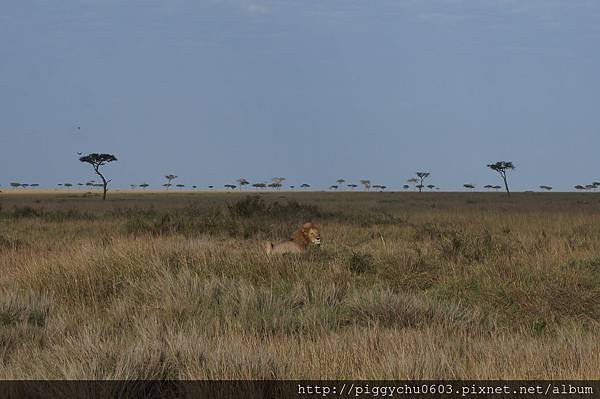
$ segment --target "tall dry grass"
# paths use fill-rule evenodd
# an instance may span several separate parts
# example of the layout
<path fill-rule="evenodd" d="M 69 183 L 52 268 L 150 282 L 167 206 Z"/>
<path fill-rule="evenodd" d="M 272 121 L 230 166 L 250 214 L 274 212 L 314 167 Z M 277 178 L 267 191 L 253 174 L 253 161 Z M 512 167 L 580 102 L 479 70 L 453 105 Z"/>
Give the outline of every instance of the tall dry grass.
<path fill-rule="evenodd" d="M 596 195 L 520 195 L 509 201 L 498 195 L 444 194 L 264 194 L 258 199 L 236 194 L 117 196 L 104 203 L 89 197 L 32 196 L 0 197 L 0 378 L 100 379 L 159 378 L 204 379 L 277 378 L 600 378 L 600 210 Z M 311 218 L 322 227 L 323 248 L 298 256 L 265 257 L 261 249 L 261 240 L 283 238 L 300 223 Z"/>

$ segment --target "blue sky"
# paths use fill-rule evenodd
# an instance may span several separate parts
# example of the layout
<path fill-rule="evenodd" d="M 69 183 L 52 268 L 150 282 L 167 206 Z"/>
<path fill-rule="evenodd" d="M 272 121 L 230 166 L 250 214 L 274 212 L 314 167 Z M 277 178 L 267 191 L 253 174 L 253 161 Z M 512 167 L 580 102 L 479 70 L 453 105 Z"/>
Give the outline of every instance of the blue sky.
<path fill-rule="evenodd" d="M 510 175 L 514 188 L 523 190 L 546 184 L 565 190 L 600 179 L 600 2 L 593 0 L 208 0 L 35 0 L 3 0 L 0 9 L 0 182 L 5 187 L 11 180 L 49 185 L 92 179 L 91 168 L 78 162 L 76 152 L 110 152 L 120 160 L 105 169 L 117 187 L 136 183 L 162 184 L 164 174 L 175 173 L 180 184 L 222 185 L 243 177 L 255 183 L 284 175 L 291 184 L 309 183 L 326 187 L 341 177 L 353 182 L 365 178 L 392 188 L 401 186 L 417 170 L 431 171 L 430 182 L 450 191 L 465 184 L 500 184 L 499 178 L 484 165 L 496 160 L 512 160 L 518 168 Z"/>

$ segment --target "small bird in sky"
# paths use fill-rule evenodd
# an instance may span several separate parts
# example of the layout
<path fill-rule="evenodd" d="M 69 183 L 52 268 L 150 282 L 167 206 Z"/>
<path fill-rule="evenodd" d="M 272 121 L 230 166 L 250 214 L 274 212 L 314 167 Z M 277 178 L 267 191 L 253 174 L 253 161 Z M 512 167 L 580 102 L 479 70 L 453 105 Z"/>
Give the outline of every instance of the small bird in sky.
<path fill-rule="evenodd" d="M 77 152 L 77 155 L 81 156 L 83 153 L 81 152 Z"/>

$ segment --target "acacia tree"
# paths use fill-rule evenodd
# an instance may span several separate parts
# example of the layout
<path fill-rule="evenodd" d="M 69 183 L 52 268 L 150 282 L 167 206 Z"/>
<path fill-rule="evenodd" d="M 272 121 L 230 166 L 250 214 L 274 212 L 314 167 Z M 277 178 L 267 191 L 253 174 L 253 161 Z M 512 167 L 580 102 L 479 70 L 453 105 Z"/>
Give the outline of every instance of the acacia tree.
<path fill-rule="evenodd" d="M 499 161 L 495 163 L 487 165 L 487 167 L 499 173 L 503 180 L 507 194 L 510 198 L 510 192 L 509 187 L 507 181 L 507 177 L 506 172 L 509 170 L 514 170 L 515 168 L 514 164 L 509 161 Z"/>
<path fill-rule="evenodd" d="M 364 187 L 366 191 L 370 191 L 369 190 L 371 186 L 371 181 L 366 179 L 362 179 L 364 180 L 360 180 L 360 182 Z"/>
<path fill-rule="evenodd" d="M 235 181 L 239 184 L 240 191 L 243 187 L 243 186 L 251 184 L 244 178 L 240 178 Z"/>
<path fill-rule="evenodd" d="M 165 186 L 167 190 L 172 186 L 171 181 L 177 178 L 178 176 L 171 174 L 167 175 L 164 177 L 167 179 L 167 183 L 165 184 L 162 185 Z"/>
<path fill-rule="evenodd" d="M 417 187 L 419 190 L 419 192 L 422 192 L 422 188 L 425 187 L 424 184 L 424 179 L 425 179 L 430 176 L 430 173 L 428 172 L 416 172 L 416 175 L 419 180 L 419 185 L 417 185 Z"/>
<path fill-rule="evenodd" d="M 407 179 L 407 183 L 414 184 L 416 188 L 418 182 L 420 181 L 415 177 L 414 177 L 412 178 Z"/>
<path fill-rule="evenodd" d="M 336 180 L 336 182 L 338 186 L 342 186 L 343 184 L 346 180 L 342 178 L 340 178 Z"/>
<path fill-rule="evenodd" d="M 101 167 L 109 163 L 118 160 L 115 156 L 111 154 L 104 154 L 93 153 L 86 155 L 82 156 L 78 159 L 82 162 L 90 164 L 93 168 L 95 173 L 100 177 L 102 181 L 103 193 L 103 200 L 107 199 L 106 198 L 108 187 L 108 183 L 112 180 L 107 180 L 100 170 Z"/>
<path fill-rule="evenodd" d="M 268 185 L 268 186 L 279 190 L 283 185 L 282 183 L 287 179 L 284 177 L 275 177 L 271 179 L 272 183 Z"/>

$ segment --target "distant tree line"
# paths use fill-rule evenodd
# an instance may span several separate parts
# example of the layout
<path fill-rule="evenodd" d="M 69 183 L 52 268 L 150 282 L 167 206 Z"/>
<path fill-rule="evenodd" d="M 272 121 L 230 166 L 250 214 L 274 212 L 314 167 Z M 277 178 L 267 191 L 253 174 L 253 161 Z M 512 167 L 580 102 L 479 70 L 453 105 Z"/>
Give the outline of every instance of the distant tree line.
<path fill-rule="evenodd" d="M 97 187 L 103 190 L 102 199 L 107 199 L 108 186 L 111 180 L 106 178 L 102 168 L 118 159 L 114 155 L 105 153 L 92 153 L 85 155 L 78 153 L 80 162 L 90 164 L 94 173 L 100 178 L 100 182 L 91 180 L 84 183 L 80 182 L 74 184 L 69 182 L 57 183 L 59 187 L 70 188 L 74 186 L 84 187 Z M 238 178 L 234 184 L 229 183 L 222 186 L 226 189 L 233 190 L 237 189 L 242 190 L 246 185 L 261 190 L 268 188 L 278 190 L 284 187 L 285 177 L 274 177 L 268 182 L 260 182 L 252 183 L 244 178 Z M 425 185 L 425 181 L 431 177 L 431 173 L 427 171 L 418 171 L 402 185 L 402 190 L 409 190 L 413 186 L 416 191 L 421 192 L 426 188 L 431 191 L 441 189 L 432 183 Z M 511 193 L 508 181 L 508 172 L 516 169 L 514 164 L 510 161 L 499 161 L 486 165 L 490 170 L 497 172 L 500 177 L 507 195 L 510 197 Z M 343 178 L 337 178 L 335 184 L 329 185 L 329 190 L 337 191 L 345 187 L 353 191 L 360 185 L 350 182 Z M 370 179 L 360 179 L 359 182 L 365 191 L 369 191 L 373 188 L 383 192 L 389 186 L 382 184 L 372 184 Z M 588 184 L 579 184 L 573 187 L 578 191 L 596 191 L 600 186 L 600 182 L 596 181 Z M 10 187 L 17 188 L 40 187 L 39 183 L 10 182 Z M 168 191 L 173 185 L 173 181 L 179 177 L 173 173 L 165 175 L 166 182 L 162 186 Z M 150 185 L 146 182 L 139 184 L 130 184 L 130 189 L 147 189 Z M 486 184 L 483 188 L 497 191 L 503 187 L 499 185 Z M 476 189 L 476 184 L 466 183 L 462 186 L 471 192 Z M 554 187 L 547 185 L 538 185 L 540 191 L 552 191 Z M 301 183 L 298 188 L 303 189 L 312 188 L 309 183 Z M 175 187 L 181 189 L 187 186 L 179 182 Z M 191 189 L 197 189 L 198 185 L 191 185 Z M 289 185 L 289 189 L 295 189 L 296 185 Z M 213 189 L 215 185 L 209 185 L 208 189 Z"/>

